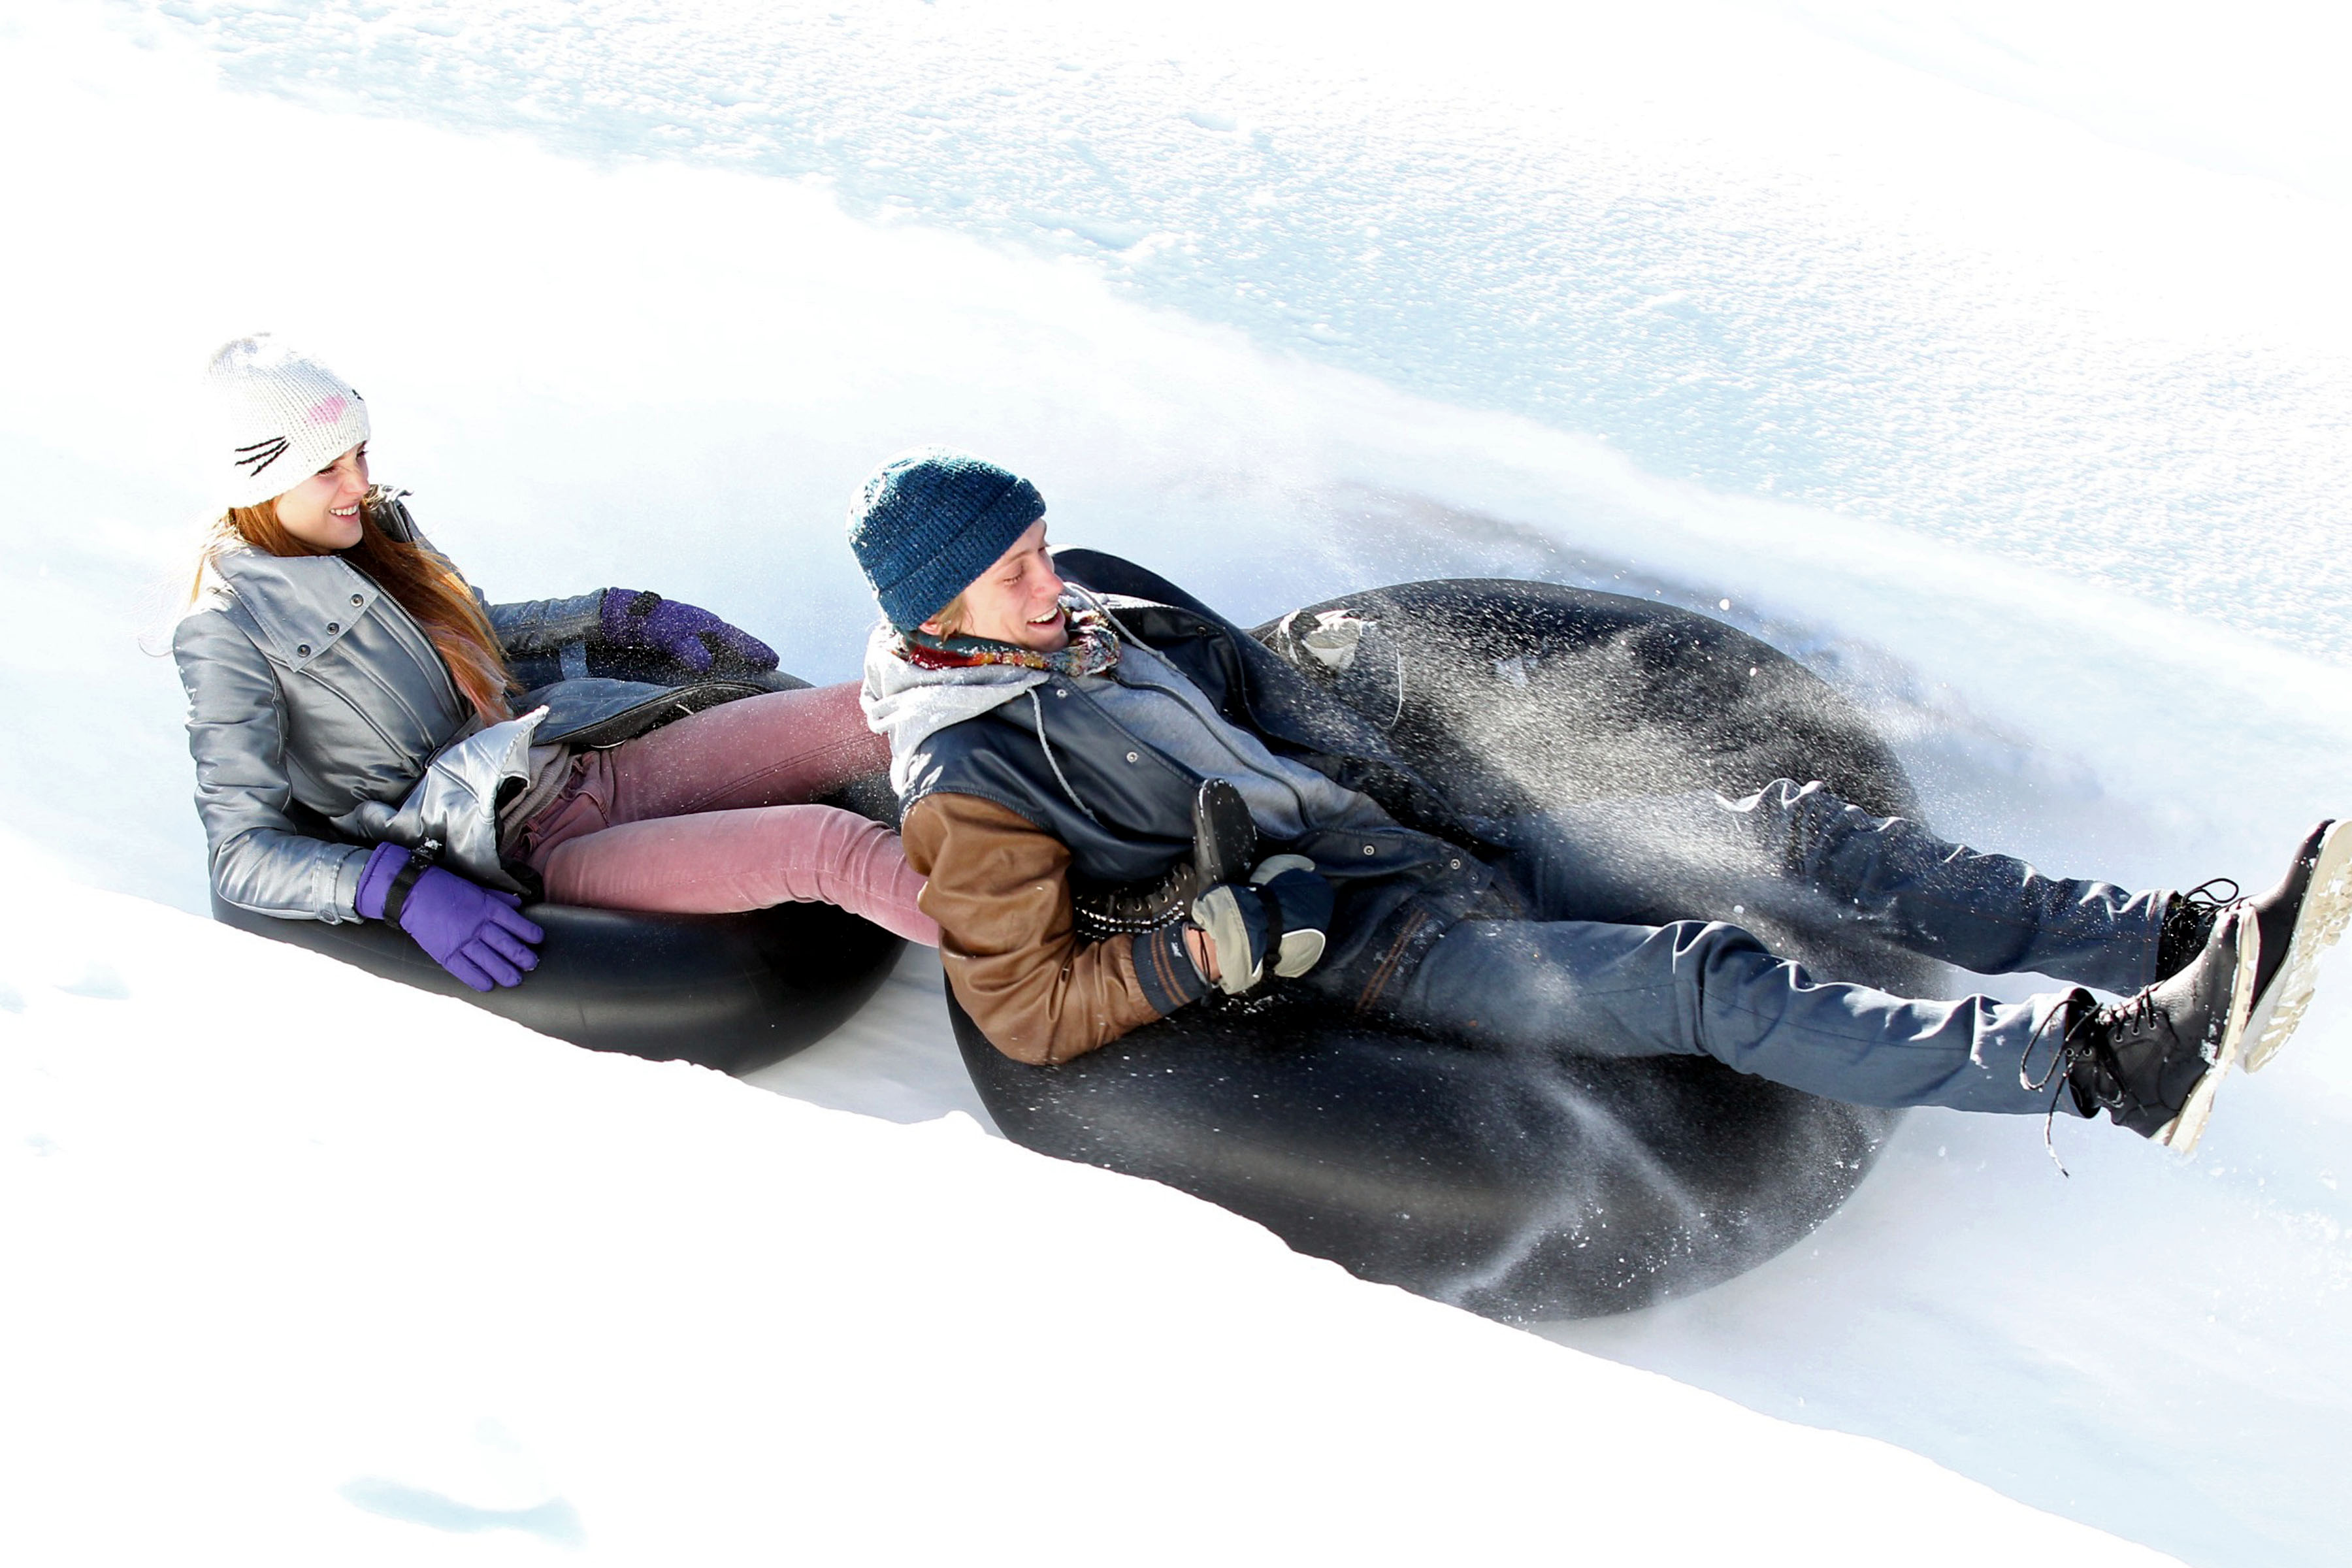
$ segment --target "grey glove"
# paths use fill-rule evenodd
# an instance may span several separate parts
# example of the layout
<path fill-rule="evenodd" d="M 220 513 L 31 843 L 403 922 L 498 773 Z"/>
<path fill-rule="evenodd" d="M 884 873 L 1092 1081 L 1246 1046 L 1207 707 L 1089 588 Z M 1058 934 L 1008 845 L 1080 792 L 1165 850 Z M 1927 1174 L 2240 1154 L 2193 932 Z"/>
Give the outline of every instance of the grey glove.
<path fill-rule="evenodd" d="M 1246 884 L 1221 883 L 1194 900 L 1191 917 L 1213 943 L 1219 971 L 1218 984 L 1227 994 L 1241 995 L 1263 982 L 1268 966 L 1279 977 L 1295 978 L 1309 972 L 1323 956 L 1334 905 L 1333 889 L 1304 856 L 1276 855 L 1259 865 Z"/>

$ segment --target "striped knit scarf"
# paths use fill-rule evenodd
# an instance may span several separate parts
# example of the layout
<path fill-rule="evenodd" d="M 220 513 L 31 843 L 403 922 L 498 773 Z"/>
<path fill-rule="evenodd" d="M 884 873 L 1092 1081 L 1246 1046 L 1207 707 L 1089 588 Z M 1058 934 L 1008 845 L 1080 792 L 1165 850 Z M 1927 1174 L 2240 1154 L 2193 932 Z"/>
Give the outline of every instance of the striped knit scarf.
<path fill-rule="evenodd" d="M 1043 653 L 992 639 L 960 636 L 939 639 L 916 629 L 899 632 L 899 653 L 917 668 L 929 669 L 964 668 L 988 665 L 1016 666 L 1069 677 L 1102 675 L 1118 666 L 1120 646 L 1108 616 L 1098 609 L 1065 603 L 1069 642 L 1063 649 Z"/>

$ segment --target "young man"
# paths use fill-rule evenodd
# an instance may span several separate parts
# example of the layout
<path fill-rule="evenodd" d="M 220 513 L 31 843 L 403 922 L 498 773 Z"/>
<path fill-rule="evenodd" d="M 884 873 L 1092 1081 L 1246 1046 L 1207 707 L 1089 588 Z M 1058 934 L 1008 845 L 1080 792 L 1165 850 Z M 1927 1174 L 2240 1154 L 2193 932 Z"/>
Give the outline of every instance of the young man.
<path fill-rule="evenodd" d="M 1905 819 L 1873 817 L 1813 784 L 1778 780 L 1746 799 L 1658 803 L 1678 826 L 1660 843 L 1662 876 L 1678 839 L 1703 844 L 1706 858 L 1830 899 L 1895 942 L 1981 973 L 2051 973 L 2074 987 L 2024 1002 L 1915 1000 L 1811 977 L 1737 926 L 1696 921 L 1636 926 L 1602 920 L 1605 875 L 1559 822 L 1473 826 L 1387 747 L 1380 732 L 1273 652 L 1200 605 L 1099 595 L 1064 581 L 1046 549 L 1044 500 L 1028 481 L 970 455 L 929 448 L 885 463 L 851 504 L 850 540 L 887 617 L 868 647 L 863 698 L 869 722 L 890 740 L 906 845 L 958 999 L 998 1048 L 1028 1063 L 1059 1063 L 1203 997 L 1213 985 L 1237 994 L 1277 974 L 1318 995 L 1412 1028 L 1513 1047 L 1559 1043 L 1613 1055 L 1702 1054 L 1799 1089 L 1850 1102 L 2042 1113 L 2057 1100 L 2186 1151 L 2200 1135 L 2216 1088 L 2233 1061 L 2262 1066 L 2299 1020 L 2316 956 L 2352 916 L 2352 829 L 2323 822 L 2299 847 L 2282 884 L 2260 899 L 2231 903 L 2044 877 L 2021 862 L 1944 843 Z M 1269 858 L 1188 885 L 1202 820 L 1244 809 Z M 2101 1006 L 2084 985 L 2130 997 Z"/>

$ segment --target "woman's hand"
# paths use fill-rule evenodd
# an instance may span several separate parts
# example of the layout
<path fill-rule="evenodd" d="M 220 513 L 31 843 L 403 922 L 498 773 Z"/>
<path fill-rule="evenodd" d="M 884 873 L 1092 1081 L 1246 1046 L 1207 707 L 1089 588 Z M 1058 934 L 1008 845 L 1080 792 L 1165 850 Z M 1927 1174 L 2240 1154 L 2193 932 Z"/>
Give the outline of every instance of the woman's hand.
<path fill-rule="evenodd" d="M 540 961 L 534 946 L 545 937 L 541 928 L 519 913 L 520 900 L 514 895 L 485 889 L 459 875 L 421 862 L 403 847 L 387 843 L 376 846 L 362 873 L 356 909 L 366 919 L 392 919 L 447 972 L 478 993 L 517 984 Z"/>
<path fill-rule="evenodd" d="M 677 660 L 698 674 L 709 674 L 721 658 L 739 668 L 757 670 L 774 669 L 779 657 L 767 645 L 708 611 L 680 602 L 666 600 L 655 593 L 607 588 L 600 604 L 600 630 L 605 641 L 614 647 L 656 652 Z"/>

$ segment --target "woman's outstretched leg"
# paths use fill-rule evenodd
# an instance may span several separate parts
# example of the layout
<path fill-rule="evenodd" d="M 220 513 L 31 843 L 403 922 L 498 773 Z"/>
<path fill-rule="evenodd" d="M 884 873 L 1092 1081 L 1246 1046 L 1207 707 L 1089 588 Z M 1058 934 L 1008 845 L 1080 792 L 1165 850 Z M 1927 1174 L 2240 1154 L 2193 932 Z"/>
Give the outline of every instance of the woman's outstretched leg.
<path fill-rule="evenodd" d="M 791 901 L 825 901 L 840 906 L 910 941 L 936 947 L 939 927 L 916 906 L 924 880 L 907 862 L 897 833 L 853 813 L 824 805 L 795 805 L 713 811 L 625 824 L 565 840 L 535 858 L 551 900 L 610 908 L 689 913 L 735 912 Z"/>

